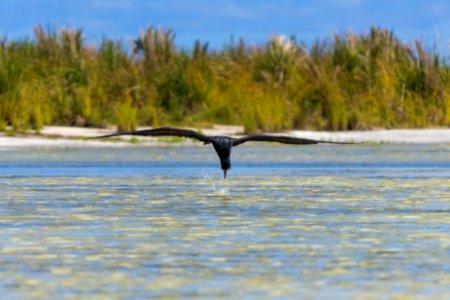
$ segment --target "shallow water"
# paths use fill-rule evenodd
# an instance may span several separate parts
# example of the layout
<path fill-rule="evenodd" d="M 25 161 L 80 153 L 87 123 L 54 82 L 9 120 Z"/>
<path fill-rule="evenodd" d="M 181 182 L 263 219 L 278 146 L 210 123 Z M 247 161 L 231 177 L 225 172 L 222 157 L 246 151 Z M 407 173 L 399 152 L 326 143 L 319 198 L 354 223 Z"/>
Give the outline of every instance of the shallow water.
<path fill-rule="evenodd" d="M 397 296 L 445 299 L 450 297 L 450 145 L 374 145 L 285 147 L 259 146 L 233 148 L 232 163 L 229 180 L 223 181 L 214 150 L 209 147 L 100 149 L 20 151 L 0 151 L 0 295 L 5 299 L 30 298 L 76 299 L 83 298 L 234 298 L 258 299 L 263 298 L 373 298 Z"/>

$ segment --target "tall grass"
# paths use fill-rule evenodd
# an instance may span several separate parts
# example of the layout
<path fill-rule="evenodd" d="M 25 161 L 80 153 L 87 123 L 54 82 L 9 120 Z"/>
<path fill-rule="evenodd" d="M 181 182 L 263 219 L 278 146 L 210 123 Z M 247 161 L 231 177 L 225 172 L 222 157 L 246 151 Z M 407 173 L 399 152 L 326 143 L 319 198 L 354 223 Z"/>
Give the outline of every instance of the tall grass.
<path fill-rule="evenodd" d="M 105 38 L 97 45 L 86 43 L 81 29 L 46 29 L 36 26 L 33 39 L 0 40 L 0 131 L 9 126 L 15 130 L 32 129 L 38 131 L 46 124 L 89 126 L 102 126 L 115 125 L 121 130 L 130 130 L 139 126 L 176 125 L 203 126 L 216 123 L 244 125 L 246 132 L 262 130 L 272 131 L 295 128 L 339 130 L 356 129 L 450 126 L 450 66 L 444 56 L 426 49 L 420 40 L 411 45 L 402 42 L 386 29 L 372 28 L 367 34 L 337 33 L 331 38 L 317 40 L 310 46 L 306 46 L 293 37 L 289 39 L 278 37 L 271 38 L 265 45 L 249 46 L 241 39 L 226 46 L 221 50 L 209 50 L 208 44 L 196 41 L 191 51 L 176 48 L 174 31 L 149 27 L 127 46 L 122 41 Z"/>

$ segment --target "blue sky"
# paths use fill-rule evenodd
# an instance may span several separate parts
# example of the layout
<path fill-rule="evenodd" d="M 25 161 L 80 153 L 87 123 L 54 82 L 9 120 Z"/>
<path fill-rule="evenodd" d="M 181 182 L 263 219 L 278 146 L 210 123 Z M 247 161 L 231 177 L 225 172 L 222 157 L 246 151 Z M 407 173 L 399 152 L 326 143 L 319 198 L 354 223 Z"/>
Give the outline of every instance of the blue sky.
<path fill-rule="evenodd" d="M 156 0 L 152 1 L 134 0 L 0 0 L 0 35 L 9 39 L 21 37 L 31 37 L 33 27 L 38 24 L 48 25 L 56 27 L 76 27 L 83 28 L 87 40 L 96 41 L 105 36 L 127 40 L 136 36 L 149 25 L 175 29 L 176 35 L 176 44 L 182 47 L 191 47 L 196 38 L 209 43 L 216 48 L 220 48 L 230 41 L 230 36 L 243 37 L 251 43 L 262 43 L 272 35 L 296 35 L 298 39 L 307 42 L 311 41 L 318 37 L 325 37 L 337 32 L 351 31 L 356 32 L 367 32 L 372 25 L 390 29 L 404 41 L 411 41 L 415 38 L 420 38 L 428 47 L 438 42 L 440 52 L 448 53 L 450 49 L 450 0 L 313 0 L 309 1 L 297 0 L 251 0 L 247 1 L 229 0 Z"/>

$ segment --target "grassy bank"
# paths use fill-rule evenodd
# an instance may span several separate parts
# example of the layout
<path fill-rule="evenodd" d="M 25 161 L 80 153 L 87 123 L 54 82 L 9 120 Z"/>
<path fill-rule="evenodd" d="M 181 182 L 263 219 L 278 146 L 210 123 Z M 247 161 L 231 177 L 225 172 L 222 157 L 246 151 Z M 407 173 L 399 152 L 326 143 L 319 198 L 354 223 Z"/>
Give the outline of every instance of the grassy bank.
<path fill-rule="evenodd" d="M 417 128 L 435 126 L 450 126 L 450 64 L 438 53 L 428 50 L 418 41 L 412 46 L 403 43 L 388 30 L 373 28 L 366 34 L 340 34 L 328 39 L 317 40 L 312 46 L 306 47 L 295 39 L 272 38 L 265 45 L 249 46 L 242 40 L 230 44 L 221 50 L 211 51 L 206 44 L 197 41 L 191 52 L 175 48 L 173 31 L 149 28 L 135 39 L 129 47 L 122 42 L 106 38 L 98 45 L 92 45 L 84 41 L 82 30 L 52 30 L 37 26 L 32 39 L 10 40 L 0 38 L 0 131 L 10 126 L 16 130 L 31 128 L 38 130 L 48 124 L 60 125 L 101 126 L 116 124 L 120 130 L 129 130 L 137 126 L 178 125 L 203 126 L 214 123 L 229 124 L 243 124 L 247 132 L 258 130 L 305 129 L 323 129 L 330 130 L 384 128 Z"/>

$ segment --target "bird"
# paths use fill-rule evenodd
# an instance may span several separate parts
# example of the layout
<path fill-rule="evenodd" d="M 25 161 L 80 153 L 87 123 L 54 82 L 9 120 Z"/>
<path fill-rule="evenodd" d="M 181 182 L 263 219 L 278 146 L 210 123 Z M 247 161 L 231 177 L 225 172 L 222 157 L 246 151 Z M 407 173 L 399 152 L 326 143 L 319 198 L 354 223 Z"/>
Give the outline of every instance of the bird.
<path fill-rule="evenodd" d="M 336 144 L 357 144 L 352 142 L 337 142 L 311 139 L 291 137 L 280 135 L 254 134 L 248 135 L 242 137 L 236 138 L 228 136 L 209 136 L 193 130 L 180 128 L 166 127 L 156 128 L 130 131 L 115 133 L 93 137 L 94 139 L 107 138 L 126 135 L 141 136 L 173 136 L 194 139 L 198 140 L 204 143 L 204 145 L 212 144 L 220 160 L 221 168 L 223 171 L 224 179 L 227 179 L 227 172 L 231 167 L 231 162 L 230 157 L 232 148 L 247 142 L 276 142 L 284 144 L 299 145 L 303 145 L 323 143 Z"/>

